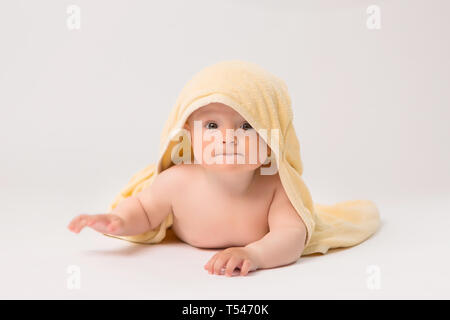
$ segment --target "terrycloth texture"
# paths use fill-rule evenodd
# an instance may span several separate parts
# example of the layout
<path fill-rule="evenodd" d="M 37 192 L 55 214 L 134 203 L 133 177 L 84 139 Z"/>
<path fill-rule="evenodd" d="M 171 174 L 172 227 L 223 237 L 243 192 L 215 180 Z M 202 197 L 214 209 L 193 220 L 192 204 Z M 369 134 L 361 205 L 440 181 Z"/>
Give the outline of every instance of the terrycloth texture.
<path fill-rule="evenodd" d="M 158 163 L 149 165 L 135 174 L 109 207 L 109 211 L 113 210 L 121 200 L 139 192 L 152 183 L 153 179 L 161 172 L 174 164 L 171 160 L 172 149 L 179 143 L 179 136 L 176 138 L 187 118 L 193 111 L 212 102 L 218 102 L 228 105 L 242 115 L 260 135 L 263 128 L 269 132 L 273 129 L 279 129 L 278 147 L 271 144 L 270 135 L 266 141 L 278 159 L 278 171 L 285 190 L 292 204 L 306 225 L 307 233 L 305 248 L 302 255 L 319 252 L 324 254 L 331 248 L 353 246 L 367 239 L 378 229 L 380 222 L 378 209 L 372 201 L 366 200 L 345 201 L 330 205 L 314 204 L 309 191 L 302 178 L 303 169 L 298 138 L 292 123 L 293 115 L 287 87 L 283 81 L 254 63 L 237 60 L 219 62 L 205 68 L 196 74 L 184 87 L 179 96 L 162 132 Z M 173 223 L 172 212 L 158 227 L 143 234 L 130 236 L 110 236 L 137 243 L 158 243 L 164 239 L 167 230 Z"/>

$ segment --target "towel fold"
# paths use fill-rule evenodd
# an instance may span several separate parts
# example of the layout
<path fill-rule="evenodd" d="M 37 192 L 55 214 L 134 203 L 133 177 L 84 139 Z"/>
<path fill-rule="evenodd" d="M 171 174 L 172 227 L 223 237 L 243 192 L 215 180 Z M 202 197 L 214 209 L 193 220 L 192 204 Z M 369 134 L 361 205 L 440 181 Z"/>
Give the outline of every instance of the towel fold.
<path fill-rule="evenodd" d="M 184 87 L 178 97 L 161 134 L 158 160 L 156 164 L 151 164 L 134 174 L 128 183 L 109 206 L 108 211 L 112 211 L 120 201 L 139 192 L 149 185 L 159 173 L 173 165 L 171 155 L 174 147 L 179 145 L 179 135 L 189 115 L 195 110 L 212 102 L 218 102 L 229 106 L 242 115 L 248 122 L 264 139 L 273 152 L 273 159 L 276 163 L 282 184 L 290 201 L 305 224 L 307 229 L 305 248 L 302 254 L 325 253 L 332 248 L 353 246 L 367 239 L 379 228 L 380 222 L 379 212 L 375 204 L 369 200 L 344 201 L 329 205 L 315 204 L 307 187 L 302 178 L 303 166 L 300 155 L 300 144 L 293 125 L 293 115 L 290 98 L 285 82 L 256 64 L 239 60 L 221 61 L 205 68 L 193 76 Z M 137 243 L 159 243 L 165 238 L 167 228 L 173 225 L 173 215 L 171 212 L 158 227 L 142 234 L 129 236 L 105 235 Z M 275 129 L 279 134 L 276 146 L 267 135 L 267 141 L 262 132 L 270 132 Z"/>

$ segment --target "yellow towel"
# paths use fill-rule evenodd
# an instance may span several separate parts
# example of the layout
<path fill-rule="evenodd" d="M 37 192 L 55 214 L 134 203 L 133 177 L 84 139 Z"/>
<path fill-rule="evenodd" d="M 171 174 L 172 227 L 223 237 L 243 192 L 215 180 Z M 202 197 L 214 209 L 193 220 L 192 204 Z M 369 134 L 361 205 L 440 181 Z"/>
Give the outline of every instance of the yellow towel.
<path fill-rule="evenodd" d="M 293 124 L 293 114 L 286 84 L 280 79 L 254 63 L 236 60 L 218 62 L 205 68 L 193 76 L 182 90 L 169 116 L 162 133 L 158 161 L 135 173 L 127 184 L 109 207 L 109 211 L 113 210 L 121 200 L 139 192 L 149 185 L 159 173 L 173 165 L 171 155 L 173 148 L 180 145 L 180 132 L 188 116 L 196 109 L 213 102 L 219 102 L 231 107 L 243 116 L 260 135 L 263 128 L 267 132 L 278 128 L 279 136 L 278 146 L 274 146 L 270 138 L 264 139 L 276 157 L 280 178 L 290 201 L 306 225 L 307 233 L 305 248 L 302 255 L 317 253 L 326 253 L 330 248 L 345 247 L 356 245 L 371 236 L 378 228 L 380 224 L 379 212 L 375 204 L 368 200 L 358 200 L 341 202 L 330 205 L 314 204 L 309 191 L 302 178 L 303 167 L 300 155 L 300 145 Z M 137 243 L 160 243 L 166 235 L 166 229 L 172 226 L 173 217 L 171 212 L 158 227 L 142 234 L 130 236 L 105 235 Z M 185 136 L 182 141 L 190 141 Z"/>

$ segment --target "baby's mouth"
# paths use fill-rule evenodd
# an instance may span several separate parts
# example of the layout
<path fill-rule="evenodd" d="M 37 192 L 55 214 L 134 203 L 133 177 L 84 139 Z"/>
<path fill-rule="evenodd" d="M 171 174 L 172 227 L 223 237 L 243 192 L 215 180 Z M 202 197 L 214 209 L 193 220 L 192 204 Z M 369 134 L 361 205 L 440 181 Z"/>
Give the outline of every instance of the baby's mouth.
<path fill-rule="evenodd" d="M 215 156 L 228 156 L 237 155 L 242 156 L 242 154 L 240 153 L 224 153 L 220 154 L 215 154 Z"/>

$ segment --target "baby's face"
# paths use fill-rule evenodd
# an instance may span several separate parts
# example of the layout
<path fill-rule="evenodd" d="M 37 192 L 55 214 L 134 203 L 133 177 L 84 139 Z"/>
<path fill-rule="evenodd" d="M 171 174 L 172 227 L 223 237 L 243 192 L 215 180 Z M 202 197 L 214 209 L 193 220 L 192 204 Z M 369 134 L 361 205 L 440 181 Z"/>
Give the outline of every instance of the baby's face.
<path fill-rule="evenodd" d="M 264 141 L 245 119 L 237 112 L 232 108 L 221 103 L 211 103 L 196 110 L 189 116 L 184 126 L 190 133 L 191 137 L 191 142 L 195 159 L 204 167 L 211 169 L 228 170 L 255 170 L 262 165 L 270 154 L 270 149 Z"/>

